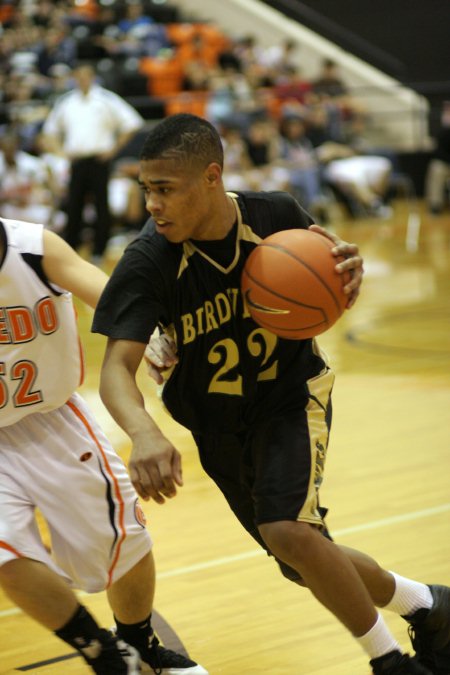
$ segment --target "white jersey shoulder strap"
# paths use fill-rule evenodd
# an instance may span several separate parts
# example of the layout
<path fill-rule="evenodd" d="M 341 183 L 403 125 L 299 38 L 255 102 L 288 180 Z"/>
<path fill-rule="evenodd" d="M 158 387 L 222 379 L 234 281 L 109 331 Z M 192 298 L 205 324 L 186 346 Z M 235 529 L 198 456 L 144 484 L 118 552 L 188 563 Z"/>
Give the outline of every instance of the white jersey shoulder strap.
<path fill-rule="evenodd" d="M 13 246 L 22 254 L 27 253 L 33 255 L 43 256 L 44 251 L 44 226 L 41 224 L 30 223 L 22 221 L 0 218 L 5 229 L 8 246 Z"/>

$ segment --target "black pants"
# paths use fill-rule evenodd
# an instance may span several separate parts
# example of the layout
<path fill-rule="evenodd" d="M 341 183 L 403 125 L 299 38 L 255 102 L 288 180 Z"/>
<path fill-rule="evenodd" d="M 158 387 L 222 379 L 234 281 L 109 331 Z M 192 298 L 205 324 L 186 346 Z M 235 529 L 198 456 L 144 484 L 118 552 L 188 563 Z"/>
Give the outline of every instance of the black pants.
<path fill-rule="evenodd" d="M 93 255 L 103 255 L 107 245 L 112 221 L 108 203 L 108 186 L 110 174 L 110 163 L 101 161 L 96 156 L 92 156 L 76 160 L 72 163 L 68 194 L 67 213 L 68 218 L 65 236 L 67 242 L 75 249 L 80 245 L 81 233 L 83 225 L 82 218 L 84 206 L 88 195 L 93 199 L 96 212 L 96 218 L 93 251 Z"/>

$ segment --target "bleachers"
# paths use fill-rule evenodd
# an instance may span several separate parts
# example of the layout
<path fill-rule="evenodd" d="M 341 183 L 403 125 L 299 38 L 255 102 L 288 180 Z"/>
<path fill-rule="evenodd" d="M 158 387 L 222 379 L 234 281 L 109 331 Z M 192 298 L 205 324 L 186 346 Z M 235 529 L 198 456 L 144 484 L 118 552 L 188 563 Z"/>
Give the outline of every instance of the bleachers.
<path fill-rule="evenodd" d="M 304 101 L 295 95 L 295 88 L 301 87 L 306 101 L 312 90 L 311 79 L 302 71 L 299 83 L 275 78 L 273 72 L 264 72 L 255 50 L 254 62 L 238 39 L 233 39 L 213 21 L 199 20 L 200 14 L 185 17 L 177 6 L 150 0 L 142 0 L 143 16 L 150 20 L 139 39 L 135 31 L 131 38 L 121 35 L 119 26 L 126 13 L 127 3 L 123 0 L 112 0 L 106 5 L 98 0 L 76 0 L 64 20 L 71 26 L 70 37 L 75 40 L 77 60 L 95 64 L 102 85 L 128 100 L 149 123 L 175 113 L 186 112 L 208 117 L 215 123 L 211 111 L 220 109 L 220 80 L 223 79 L 231 101 L 233 115 L 239 122 L 263 114 L 276 123 L 290 110 L 301 112 Z M 20 3 L 2 3 L 0 11 L 5 30 L 14 29 L 15 9 Z M 0 119 L 8 119 L 9 99 L 5 95 L 0 104 Z M 145 39 L 145 32 L 152 30 L 152 48 Z M 195 69 L 198 65 L 204 77 L 195 78 Z M 159 34 L 161 41 L 160 49 L 155 49 Z M 32 50 L 37 46 L 31 44 L 23 47 Z M 34 91 L 32 95 L 39 99 L 40 91 Z M 420 194 L 420 186 L 415 187 Z M 340 106 L 336 100 L 333 105 Z"/>

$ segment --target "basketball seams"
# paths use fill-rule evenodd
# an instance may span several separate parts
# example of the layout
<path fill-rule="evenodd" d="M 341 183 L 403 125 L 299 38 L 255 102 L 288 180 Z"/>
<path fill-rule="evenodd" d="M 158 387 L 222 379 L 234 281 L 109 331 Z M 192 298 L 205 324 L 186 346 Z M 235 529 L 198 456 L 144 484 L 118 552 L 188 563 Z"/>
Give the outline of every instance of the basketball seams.
<path fill-rule="evenodd" d="M 320 311 L 324 316 L 327 322 L 328 318 L 324 310 L 320 306 L 310 305 L 299 301 L 293 298 L 288 297 L 283 295 L 262 283 L 262 282 L 251 275 L 245 268 L 243 271 L 243 275 L 247 276 L 251 281 L 265 291 L 270 293 L 276 297 L 304 308 Z M 247 294 L 245 294 L 246 300 L 247 298 Z"/>
<path fill-rule="evenodd" d="M 315 311 L 322 316 L 322 320 L 315 323 L 311 323 L 306 326 L 288 327 L 281 327 L 273 324 L 266 320 L 260 315 L 265 313 L 254 305 L 248 295 L 250 288 L 244 295 L 245 300 L 254 312 L 258 312 L 258 319 L 257 323 L 263 327 L 276 332 L 280 337 L 285 337 L 289 334 L 304 332 L 330 325 L 330 318 L 324 309 L 319 306 L 309 305 L 288 297 L 284 296 L 263 284 L 252 276 L 248 271 L 244 269 L 243 274 L 258 287 L 274 296 L 294 305 Z M 281 332 L 286 334 L 283 336 Z"/>
<path fill-rule="evenodd" d="M 264 241 L 258 245 L 263 247 L 270 248 L 281 251 L 286 254 L 297 262 L 304 266 L 326 290 L 329 294 L 333 300 L 339 313 L 342 309 L 342 308 L 334 292 L 322 277 L 318 274 L 316 270 L 312 267 L 304 260 L 300 258 L 287 249 L 281 245 L 264 243 Z M 327 247 L 330 252 L 331 249 Z"/>
<path fill-rule="evenodd" d="M 317 336 L 331 327 L 342 314 L 347 304 L 347 299 L 344 293 L 345 278 L 337 273 L 336 265 L 343 257 L 334 257 L 332 251 L 334 243 L 322 235 L 306 230 L 290 230 L 278 231 L 261 241 L 251 252 L 242 270 L 241 285 L 244 300 L 252 317 L 256 323 L 282 337 L 302 340 Z"/>
<path fill-rule="evenodd" d="M 273 332 L 276 330 L 276 334 L 280 337 L 289 337 L 285 334 L 292 333 L 290 334 L 296 333 L 297 335 L 301 332 L 311 331 L 311 329 L 318 329 L 325 325 L 328 325 L 328 321 L 323 321 L 315 324 L 311 324 L 307 326 L 303 327 L 292 327 L 294 328 L 285 327 L 281 328 L 270 323 L 258 317 L 258 325 L 269 330 Z M 309 335 L 304 338 L 298 338 L 301 339 L 307 339 Z"/>

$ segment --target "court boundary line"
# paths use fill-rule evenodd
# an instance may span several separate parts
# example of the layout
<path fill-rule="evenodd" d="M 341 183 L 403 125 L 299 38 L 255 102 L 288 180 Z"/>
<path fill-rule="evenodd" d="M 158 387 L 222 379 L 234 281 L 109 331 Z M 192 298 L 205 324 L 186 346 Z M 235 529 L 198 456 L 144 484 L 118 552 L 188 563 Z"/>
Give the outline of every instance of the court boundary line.
<path fill-rule="evenodd" d="M 336 538 L 356 533 L 370 530 L 440 514 L 450 511 L 450 502 L 440 506 L 390 517 L 346 528 L 332 531 L 333 538 Z M 266 551 L 259 547 L 258 549 L 231 556 L 228 556 L 168 571 L 157 574 L 157 578 L 169 578 L 207 569 L 255 557 L 262 554 L 267 555 Z"/>
<path fill-rule="evenodd" d="M 333 538 L 343 537 L 359 532 L 363 532 L 371 530 L 441 514 L 450 511 L 450 503 L 446 503 L 439 506 L 385 518 L 333 531 Z M 165 579 L 192 573 L 256 557 L 263 554 L 267 555 L 265 549 L 259 548 L 258 549 L 219 558 L 188 566 L 181 567 L 173 570 L 169 570 L 157 573 L 157 579 Z M 14 607 L 9 609 L 0 611 L 0 619 L 23 613 L 20 608 Z M 85 592 L 78 591 L 76 595 L 83 596 L 93 595 Z"/>

